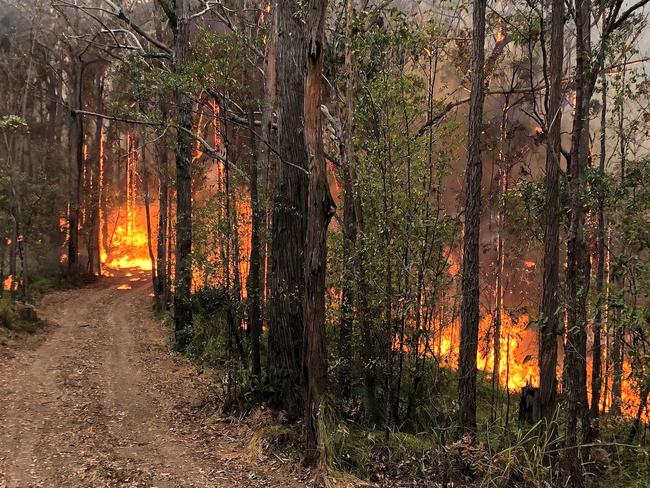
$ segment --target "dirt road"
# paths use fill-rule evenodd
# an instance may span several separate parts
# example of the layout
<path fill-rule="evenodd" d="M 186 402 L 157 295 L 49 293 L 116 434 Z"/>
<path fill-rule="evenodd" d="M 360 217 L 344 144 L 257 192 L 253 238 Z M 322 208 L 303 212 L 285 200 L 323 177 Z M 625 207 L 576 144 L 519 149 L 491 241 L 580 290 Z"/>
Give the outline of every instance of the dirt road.
<path fill-rule="evenodd" d="M 222 418 L 215 398 L 219 395 L 218 387 L 208 375 L 199 375 L 191 364 L 169 350 L 166 330 L 150 311 L 148 274 L 133 272 L 106 279 L 82 289 L 53 293 L 45 298 L 39 309 L 41 315 L 56 324 L 37 344 L 20 348 L 10 357 L 0 354 L 0 488 L 59 487 L 279 487 L 308 486 L 307 474 L 288 461 L 275 456 L 267 457 L 248 447 L 252 430 L 246 424 Z"/>

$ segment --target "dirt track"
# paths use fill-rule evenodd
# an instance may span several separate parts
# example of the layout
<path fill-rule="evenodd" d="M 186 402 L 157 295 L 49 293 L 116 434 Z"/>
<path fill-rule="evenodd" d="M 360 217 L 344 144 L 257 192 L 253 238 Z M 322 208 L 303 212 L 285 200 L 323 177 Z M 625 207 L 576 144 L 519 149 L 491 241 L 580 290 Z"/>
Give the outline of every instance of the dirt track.
<path fill-rule="evenodd" d="M 219 390 L 207 375 L 198 375 L 193 366 L 169 350 L 166 330 L 149 310 L 149 281 L 147 273 L 105 279 L 82 289 L 53 293 L 45 298 L 39 309 L 40 314 L 57 325 L 39 340 L 31 341 L 11 354 L 0 354 L 0 488 L 57 487 L 221 487 L 244 486 L 295 487 L 308 485 L 306 474 L 287 460 L 264 456 L 248 447 L 251 431 L 248 426 L 221 417 L 215 399 Z"/>

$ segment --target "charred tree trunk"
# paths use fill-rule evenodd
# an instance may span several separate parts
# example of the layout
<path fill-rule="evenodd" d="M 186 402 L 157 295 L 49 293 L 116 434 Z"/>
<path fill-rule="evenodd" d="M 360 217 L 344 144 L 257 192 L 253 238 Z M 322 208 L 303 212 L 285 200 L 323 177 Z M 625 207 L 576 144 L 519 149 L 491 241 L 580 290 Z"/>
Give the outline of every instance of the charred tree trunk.
<path fill-rule="evenodd" d="M 480 144 L 481 140 L 484 92 L 484 81 L 483 77 L 485 57 L 484 52 L 486 0 L 473 0 L 473 51 L 471 71 L 471 90 L 468 138 L 468 162 L 466 171 L 465 194 L 465 207 L 462 282 L 461 328 L 460 336 L 458 397 L 460 406 L 459 415 L 459 437 L 467 434 L 474 438 L 476 434 L 476 403 L 477 359 L 479 316 L 479 243 L 482 167 Z"/>
<path fill-rule="evenodd" d="M 191 178 L 192 126 L 192 100 L 180 85 L 174 89 L 177 108 L 176 173 L 176 243 L 174 309 L 175 338 L 177 349 L 184 350 L 190 339 L 187 329 L 192 323 L 191 285 L 192 281 L 192 263 L 191 259 L 192 241 L 192 182 Z M 189 6 L 187 0 L 176 0 L 175 5 L 174 46 L 173 71 L 177 76 L 182 74 L 183 66 L 188 57 L 190 28 L 189 21 Z"/>
<path fill-rule="evenodd" d="M 327 247 L 327 232 L 329 223 L 335 211 L 335 205 L 330 193 L 327 177 L 327 168 L 323 148 L 321 107 L 324 46 L 324 29 L 327 0 L 312 0 L 308 5 L 306 16 L 307 35 L 305 40 L 307 67 L 304 91 L 304 134 L 309 163 L 309 176 L 307 226 L 305 252 L 304 334 L 303 338 L 304 348 L 303 362 L 305 387 L 305 419 L 307 459 L 314 461 L 319 457 L 321 466 L 326 466 L 326 453 L 320 429 L 322 401 L 327 389 L 327 364 L 325 318 L 325 307 Z"/>
<path fill-rule="evenodd" d="M 278 164 L 274 200 L 271 235 L 270 296 L 270 315 L 268 345 L 268 381 L 273 390 L 271 401 L 273 405 L 286 410 L 289 416 L 295 418 L 300 416 L 303 404 L 300 385 L 303 325 L 304 265 L 304 249 L 307 219 L 307 156 L 304 137 L 301 132 L 304 101 L 300 94 L 304 93 L 304 78 L 305 56 L 303 23 L 296 14 L 301 8 L 296 0 L 278 0 L 276 13 L 277 19 L 277 61 L 276 66 L 278 110 L 278 150 L 281 160 Z"/>
<path fill-rule="evenodd" d="M 556 373 L 558 354 L 558 340 L 560 336 L 559 321 L 559 250 L 560 206 L 559 191 L 561 124 L 562 81 L 564 52 L 564 0 L 553 0 L 552 6 L 550 59 L 550 81 L 547 120 L 546 178 L 545 191 L 544 226 L 543 290 L 540 312 L 539 366 L 540 378 L 539 400 L 541 417 L 547 428 L 555 413 L 557 380 Z"/>

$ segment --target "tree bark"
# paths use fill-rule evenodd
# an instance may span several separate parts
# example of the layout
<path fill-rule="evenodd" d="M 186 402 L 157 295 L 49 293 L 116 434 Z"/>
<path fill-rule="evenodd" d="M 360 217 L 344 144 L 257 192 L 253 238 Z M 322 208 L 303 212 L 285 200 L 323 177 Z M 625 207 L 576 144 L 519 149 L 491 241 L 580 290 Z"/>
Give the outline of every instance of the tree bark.
<path fill-rule="evenodd" d="M 611 356 L 612 366 L 612 376 L 611 399 L 610 414 L 616 416 L 621 415 L 622 399 L 623 365 L 624 357 L 623 340 L 624 332 L 621 324 L 622 320 L 622 305 L 616 303 L 613 308 L 613 325 L 614 327 Z M 622 292 L 618 291 L 624 286 L 624 280 L 617 277 L 617 293 L 622 301 Z M 621 269 L 616 272 L 622 274 Z"/>
<path fill-rule="evenodd" d="M 261 256 L 261 240 L 260 236 L 262 215 L 260 205 L 258 187 L 258 162 L 257 141 L 255 133 L 253 107 L 250 103 L 248 109 L 248 120 L 250 131 L 250 149 L 249 182 L 252 215 L 251 222 L 251 235 L 248 278 L 247 285 L 248 311 L 248 325 L 250 329 L 251 353 L 251 371 L 254 381 L 258 382 L 261 375 L 260 350 L 261 320 L 261 283 L 260 278 Z"/>
<path fill-rule="evenodd" d="M 303 324 L 304 266 L 304 251 L 307 217 L 307 178 L 304 172 L 294 166 L 307 169 L 307 156 L 304 137 L 301 132 L 304 101 L 300 94 L 304 93 L 304 77 L 305 59 L 303 23 L 296 14 L 301 8 L 296 0 L 278 0 L 276 12 L 277 20 L 277 53 L 276 66 L 277 86 L 278 150 L 281 161 L 278 162 L 271 231 L 270 300 L 270 314 L 268 344 L 268 381 L 272 390 L 271 403 L 276 407 L 284 409 L 292 419 L 300 416 L 303 404 L 300 384 Z"/>
<path fill-rule="evenodd" d="M 504 250 L 505 204 L 505 195 L 508 189 L 508 171 L 504 148 L 507 135 L 509 100 L 510 96 L 506 95 L 503 108 L 500 129 L 498 157 L 498 181 L 497 210 L 497 261 L 495 295 L 495 311 L 493 319 L 494 330 L 493 351 L 492 392 L 492 420 L 495 422 L 499 408 L 499 402 L 500 372 L 501 368 L 500 359 L 503 304 L 503 280 L 505 256 Z M 505 384 L 506 390 L 509 385 Z"/>
<path fill-rule="evenodd" d="M 560 208 L 559 191 L 561 126 L 562 80 L 564 56 L 564 0 L 552 0 L 550 62 L 550 80 L 547 119 L 547 138 L 544 225 L 543 291 L 540 312 L 539 366 L 540 380 L 539 400 L 540 404 L 540 415 L 547 429 L 555 413 L 556 403 L 558 344 L 560 319 L 558 288 L 559 284 L 559 248 Z"/>
<path fill-rule="evenodd" d="M 79 274 L 78 254 L 79 250 L 79 219 L 82 177 L 83 171 L 83 117 L 74 111 L 82 109 L 82 88 L 84 68 L 83 62 L 75 57 L 72 61 L 70 76 L 71 91 L 70 96 L 69 147 L 70 154 L 69 167 L 68 237 L 68 260 L 67 264 L 68 274 L 72 279 Z"/>
<path fill-rule="evenodd" d="M 168 279 L 167 256 L 167 240 L 169 237 L 167 234 L 169 207 L 169 176 L 168 151 L 164 138 L 157 146 L 158 173 L 159 185 L 159 210 L 158 223 L 157 246 L 156 256 L 157 260 L 157 280 L 155 286 L 156 304 L 157 310 L 165 310 L 168 306 L 168 290 L 167 283 Z M 163 120 L 166 116 L 165 104 L 161 101 Z"/>
<path fill-rule="evenodd" d="M 87 211 L 90 215 L 90 222 L 87 246 L 88 252 L 88 256 L 87 271 L 89 275 L 101 274 L 101 247 L 100 240 L 101 224 L 100 220 L 101 192 L 102 176 L 104 153 L 104 119 L 97 119 L 95 122 L 95 134 L 93 144 L 92 166 L 87 169 L 91 172 L 90 180 L 89 195 L 89 207 Z M 100 113 L 103 112 L 103 103 L 104 83 L 103 72 L 99 71 L 96 81 L 97 85 L 96 98 L 97 109 Z"/>
<path fill-rule="evenodd" d="M 142 180 L 144 197 L 146 224 L 147 242 L 147 247 L 151 265 L 151 273 L 152 285 L 155 289 L 158 281 L 157 276 L 157 261 L 154 253 L 153 246 L 151 224 L 150 197 L 149 190 L 149 176 L 146 145 L 143 145 L 141 152 L 142 176 Z M 145 140 L 144 133 L 141 140 Z"/>
<path fill-rule="evenodd" d="M 601 112 L 599 172 L 600 181 L 602 185 L 598 198 L 597 248 L 597 265 L 595 285 L 596 297 L 596 310 L 593 327 L 592 371 L 591 382 L 591 404 L 590 413 L 592 420 L 589 442 L 593 442 L 598 436 L 599 430 L 599 420 L 602 379 L 602 334 L 603 312 L 605 300 L 604 294 L 606 244 L 606 232 L 604 182 L 605 178 L 606 149 L 607 151 L 606 136 L 607 94 L 607 74 L 602 75 L 602 103 Z"/>
<path fill-rule="evenodd" d="M 613 341 L 611 354 L 612 370 L 612 385 L 610 414 L 615 415 L 621 415 L 624 352 L 623 343 L 625 333 L 622 318 L 622 311 L 624 304 L 625 273 L 622 264 L 622 256 L 626 250 L 619 248 L 619 255 L 615 262 L 614 269 L 615 285 L 615 295 L 616 299 L 612 305 L 613 315 Z M 620 188 L 625 189 L 626 171 L 626 154 L 625 139 L 623 135 L 625 118 L 623 103 L 618 101 L 618 112 L 617 110 L 619 141 L 620 175 Z M 621 77 L 621 85 L 625 86 L 627 73 L 624 66 Z"/>
<path fill-rule="evenodd" d="M 586 382 L 586 301 L 589 284 L 584 230 L 585 212 L 582 200 L 589 151 L 589 104 L 591 97 L 591 86 L 588 74 L 588 60 L 590 53 L 590 0 L 575 0 L 576 22 L 576 65 L 575 74 L 576 104 L 571 139 L 570 206 L 570 224 L 567 239 L 567 327 L 565 351 L 566 386 L 567 404 L 566 410 L 565 461 L 567 475 L 572 486 L 579 488 L 584 486 L 584 480 L 577 432 L 579 419 L 582 418 L 582 428 L 585 433 L 589 430 Z"/>
<path fill-rule="evenodd" d="M 305 249 L 304 333 L 303 337 L 304 349 L 303 361 L 306 403 L 305 407 L 306 457 L 308 461 L 319 459 L 321 467 L 326 465 L 326 453 L 320 427 L 322 401 L 327 389 L 327 364 L 325 318 L 325 287 L 327 255 L 327 228 L 336 208 L 329 189 L 322 137 L 321 103 L 322 95 L 322 76 L 324 52 L 324 29 L 327 0 L 312 0 L 307 6 L 306 21 L 307 36 L 305 40 L 307 67 L 304 91 L 304 134 L 309 163 L 309 177 L 307 227 Z"/>
<path fill-rule="evenodd" d="M 471 68 L 471 90 L 468 137 L 468 162 L 466 171 L 464 235 L 463 250 L 461 318 L 460 345 L 458 370 L 459 380 L 458 392 L 459 406 L 459 437 L 468 434 L 475 439 L 477 426 L 476 421 L 476 401 L 477 359 L 479 316 L 479 243 L 482 167 L 480 144 L 482 127 L 484 92 L 484 81 L 483 77 L 485 57 L 484 50 L 486 0 L 473 0 L 473 52 Z"/>
<path fill-rule="evenodd" d="M 272 125 L 276 98 L 276 57 L 277 35 L 276 28 L 277 16 L 275 12 L 275 2 L 272 2 L 269 24 L 270 28 L 266 46 L 267 48 L 264 63 L 264 97 L 261 117 L 260 138 L 261 143 L 257 145 L 257 151 L 258 173 L 260 173 L 260 180 L 263 184 L 258 193 L 263 230 L 262 242 L 260 249 L 260 293 L 262 324 L 267 317 L 268 281 L 269 277 L 267 271 L 269 252 L 269 237 L 271 224 L 270 219 L 271 214 L 269 205 L 274 172 L 272 168 L 274 160 L 271 156 L 272 138 L 273 129 Z"/>
<path fill-rule="evenodd" d="M 192 281 L 192 263 L 191 259 L 192 241 L 192 183 L 191 179 L 192 125 L 192 100 L 181 86 L 176 86 L 174 92 L 177 108 L 177 115 L 176 166 L 176 248 L 174 290 L 174 316 L 176 349 L 184 350 L 190 339 L 187 329 L 192 323 L 191 285 Z M 189 9 L 188 0 L 175 0 L 174 56 L 172 68 L 175 75 L 180 76 L 188 56 L 190 27 L 189 22 Z"/>

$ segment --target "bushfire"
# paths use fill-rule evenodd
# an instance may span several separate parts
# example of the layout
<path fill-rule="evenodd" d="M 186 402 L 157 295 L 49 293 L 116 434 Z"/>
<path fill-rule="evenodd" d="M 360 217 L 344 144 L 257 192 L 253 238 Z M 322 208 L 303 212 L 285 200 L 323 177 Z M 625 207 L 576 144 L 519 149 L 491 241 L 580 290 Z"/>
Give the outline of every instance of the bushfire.
<path fill-rule="evenodd" d="M 152 263 L 149 253 L 149 243 L 148 232 L 146 228 L 146 220 L 138 213 L 128 215 L 134 219 L 131 222 L 119 223 L 119 218 L 117 218 L 113 228 L 106 241 L 106 247 L 102 249 L 102 262 L 105 267 L 112 269 L 121 269 L 134 268 L 144 270 L 152 270 Z M 153 247 L 155 248 L 155 235 L 151 234 L 151 238 Z"/>
<path fill-rule="evenodd" d="M 202 168 L 200 189 L 193 196 L 196 208 L 211 208 L 204 228 L 197 227 L 198 234 L 203 238 L 194 240 L 194 256 L 193 289 L 206 285 L 238 287 L 242 298 L 246 299 L 246 284 L 249 267 L 251 212 L 250 197 L 244 185 L 240 184 L 234 193 L 229 185 L 226 170 L 222 163 L 207 157 L 197 145 L 193 155 L 193 165 Z M 124 197 L 118 205 L 101 215 L 100 253 L 103 272 L 110 275 L 110 270 L 135 269 L 149 271 L 153 269 L 157 234 L 158 206 L 154 203 L 145 204 L 150 198 L 143 193 L 142 178 L 137 168 L 144 163 L 133 137 L 127 136 L 124 140 L 127 154 L 124 175 Z M 527 385 L 537 385 L 539 376 L 537 362 L 537 329 L 531 325 L 529 315 L 504 309 L 500 316 L 500 346 L 498 352 L 498 385 L 515 393 Z M 444 366 L 457 369 L 460 325 L 457 317 L 446 323 L 434 318 L 428 329 L 433 332 L 428 343 L 419 343 L 420 354 L 436 356 Z M 478 368 L 488 376 L 493 375 L 495 358 L 494 343 L 495 317 L 490 313 L 483 313 L 479 325 Z M 634 416 L 638 407 L 639 395 L 633 383 L 631 365 L 627 360 L 624 365 L 624 376 L 622 392 L 622 410 L 626 415 Z M 201 117 L 198 126 L 201 133 L 217 147 L 221 147 L 220 127 L 217 121 L 218 107 L 214 104 L 205 124 Z M 452 280 L 459 280 L 461 267 L 452 257 L 452 251 L 447 248 L 448 272 Z M 393 342 L 394 349 L 409 350 L 409 343 L 400 344 L 396 337 Z M 524 270 L 535 269 L 535 261 L 526 260 L 521 263 Z M 60 229 L 68 236 L 66 219 L 61 218 Z M 4 288 L 9 290 L 13 279 L 7 277 L 4 281 Z M 605 410 L 611 401 L 603 395 L 602 406 Z M 224 221 L 230 230 L 225 233 L 230 237 L 224 241 Z M 124 283 L 119 289 L 130 290 L 130 285 Z M 562 374 L 562 364 L 558 368 L 558 377 Z M 338 292 L 330 289 L 331 296 L 336 296 Z M 336 308 L 336 298 L 330 302 Z M 587 370 L 591 371 L 591 357 Z"/>

